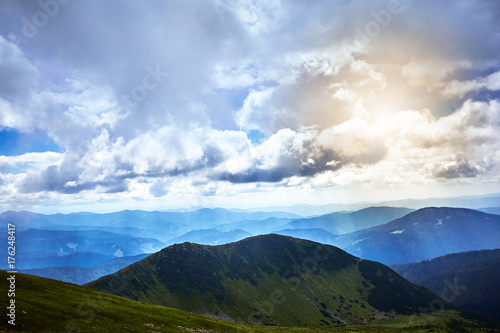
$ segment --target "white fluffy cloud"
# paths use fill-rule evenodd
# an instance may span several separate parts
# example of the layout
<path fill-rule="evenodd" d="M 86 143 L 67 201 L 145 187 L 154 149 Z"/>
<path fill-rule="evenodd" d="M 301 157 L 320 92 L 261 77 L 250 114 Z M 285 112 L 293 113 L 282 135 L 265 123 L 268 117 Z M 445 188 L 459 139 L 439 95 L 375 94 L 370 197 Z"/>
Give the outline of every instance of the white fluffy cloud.
<path fill-rule="evenodd" d="M 454 2 L 380 0 L 363 3 L 356 1 L 307 3 L 299 1 L 238 1 L 136 2 L 107 0 L 96 2 L 72 2 L 58 7 L 58 12 L 32 36 L 26 36 L 25 23 L 44 10 L 36 1 L 12 2 L 0 25 L 0 126 L 25 131 L 38 129 L 48 134 L 61 148 L 62 153 L 45 153 L 41 155 L 0 156 L 1 192 L 12 201 L 29 201 L 62 195 L 67 200 L 97 200 L 101 198 L 235 194 L 249 190 L 258 191 L 256 183 L 274 188 L 396 184 L 465 181 L 497 181 L 499 157 L 499 108 L 495 93 L 500 89 L 499 58 L 500 45 L 498 16 L 500 7 L 497 2 L 465 0 Z M 250 138 L 256 133 L 260 136 L 260 144 Z"/>
<path fill-rule="evenodd" d="M 457 95 L 461 97 L 470 92 L 476 92 L 482 89 L 486 89 L 492 91 L 496 91 L 500 90 L 500 72 L 496 72 L 491 74 L 484 78 L 480 78 L 475 80 L 461 81 L 454 80 L 448 83 L 445 87 L 443 91 L 443 95 L 447 97 L 453 96 Z"/>

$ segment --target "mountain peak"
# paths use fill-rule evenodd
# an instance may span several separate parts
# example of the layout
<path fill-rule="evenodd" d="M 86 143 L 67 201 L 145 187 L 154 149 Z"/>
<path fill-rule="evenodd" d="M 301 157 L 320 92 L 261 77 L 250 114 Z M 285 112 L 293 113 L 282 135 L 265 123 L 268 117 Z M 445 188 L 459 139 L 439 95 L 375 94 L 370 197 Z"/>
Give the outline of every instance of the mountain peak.
<path fill-rule="evenodd" d="M 336 247 L 276 234 L 269 234 L 249 238 L 236 242 L 218 246 L 211 246 L 188 243 L 177 244 L 166 248 L 114 274 L 102 278 L 89 284 L 93 288 L 133 299 L 246 323 L 276 325 L 296 326 L 328 324 L 332 325 L 367 322 L 381 316 L 393 316 L 395 312 L 404 314 L 417 312 L 419 307 L 426 307 L 436 296 L 425 289 L 413 285 L 382 264 L 359 259 Z M 118 290 L 108 288 L 117 284 L 121 286 Z"/>
<path fill-rule="evenodd" d="M 451 207 L 443 206 L 439 207 L 435 206 L 429 206 L 431 207 L 427 207 L 419 209 L 413 212 L 413 214 L 416 213 L 453 213 L 458 214 L 468 212 L 466 213 L 474 214 L 478 213 L 485 214 L 487 214 L 476 210 L 475 210 L 467 208 L 463 208 Z"/>
<path fill-rule="evenodd" d="M 500 236 L 500 216 L 489 214 L 474 210 L 462 208 L 442 207 L 426 207 L 413 212 L 386 224 L 363 230 L 353 233 L 339 236 L 334 242 L 347 251 L 361 257 L 389 264 L 396 264 L 420 261 L 455 252 L 498 248 Z"/>

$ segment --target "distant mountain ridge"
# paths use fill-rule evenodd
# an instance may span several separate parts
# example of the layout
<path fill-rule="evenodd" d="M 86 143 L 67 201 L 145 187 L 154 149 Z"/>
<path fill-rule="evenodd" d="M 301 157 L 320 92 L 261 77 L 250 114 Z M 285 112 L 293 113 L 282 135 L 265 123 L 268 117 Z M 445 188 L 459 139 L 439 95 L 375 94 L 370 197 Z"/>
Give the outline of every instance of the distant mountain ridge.
<path fill-rule="evenodd" d="M 67 266 L 91 267 L 105 262 L 113 258 L 157 252 L 166 245 L 157 239 L 149 238 L 135 237 L 97 230 L 85 230 L 81 231 L 29 229 L 16 232 L 16 245 L 17 269 L 26 269 Z M 7 247 L 8 233 L 0 233 L 0 247 Z M 7 255 L 6 251 L 2 256 L 6 259 L 0 264 L 0 268 L 7 268 Z"/>
<path fill-rule="evenodd" d="M 26 212 L 5 212 L 0 214 L 0 224 L 6 227 L 8 223 L 16 225 L 16 235 L 19 247 L 17 253 L 19 259 L 24 258 L 18 264 L 18 269 L 28 269 L 58 267 L 62 265 L 89 268 L 113 257 L 132 256 L 147 253 L 152 253 L 164 248 L 169 241 L 177 242 L 179 236 L 187 238 L 195 236 L 184 234 L 202 229 L 212 229 L 218 226 L 235 222 L 265 220 L 271 218 L 297 218 L 301 216 L 283 212 L 235 212 L 218 208 L 213 209 L 204 208 L 193 211 L 184 212 L 132 211 L 128 210 L 112 213 L 101 214 L 91 213 L 53 214 L 49 215 Z M 212 244 L 219 242 L 232 242 L 251 235 L 250 233 L 239 232 L 232 229 L 224 233 L 214 232 L 201 237 L 202 232 L 198 232 L 199 238 L 188 240 Z M 88 254 L 88 263 L 82 262 L 77 255 L 68 256 L 77 252 L 94 252 L 93 258 Z M 7 232 L 0 232 L 0 246 L 6 245 Z M 7 268 L 7 253 L 5 252 L 0 268 Z M 51 270 L 56 274 L 52 277 L 60 276 L 55 270 Z M 100 259 L 99 256 L 109 256 Z"/>
<path fill-rule="evenodd" d="M 106 255 L 101 253 L 82 251 L 77 252 L 60 256 L 50 256 L 34 257 L 18 256 L 16 266 L 18 270 L 53 267 L 78 266 L 78 267 L 87 268 L 102 264 L 117 257 L 109 255 Z"/>
<path fill-rule="evenodd" d="M 202 208 L 194 211 L 180 212 L 172 212 L 133 210 L 126 210 L 109 213 L 93 213 L 89 212 L 62 214 L 43 214 L 24 211 L 19 212 L 9 211 L 0 214 L 0 223 L 5 223 L 8 221 L 16 222 L 18 227 L 25 227 L 30 228 L 42 226 L 51 226 L 55 224 L 78 225 L 96 225 L 111 226 L 115 225 L 128 226 L 136 226 L 131 222 L 138 221 L 149 221 L 155 224 L 159 222 L 187 222 L 204 220 L 208 218 L 212 222 L 226 223 L 243 220 L 262 220 L 270 217 L 287 218 L 300 218 L 301 216 L 295 214 L 284 212 L 251 212 L 241 211 L 235 212 L 221 208 Z"/>
<path fill-rule="evenodd" d="M 381 205 L 396 207 L 406 207 L 416 209 L 421 209 L 427 207 L 440 207 L 463 208 L 479 210 L 484 207 L 496 207 L 500 206 L 500 193 L 491 193 L 493 194 L 453 197 L 417 199 L 408 199 L 385 201 L 378 204 Z"/>
<path fill-rule="evenodd" d="M 427 290 L 413 285 L 382 264 L 359 259 L 335 247 L 279 235 L 265 235 L 245 239 L 241 241 L 219 246 L 210 246 L 187 243 L 170 246 L 118 272 L 90 283 L 86 286 L 144 302 L 168 306 L 238 322 L 285 326 L 332 325 L 373 322 L 379 317 L 394 317 L 397 313 L 404 314 L 415 313 L 439 298 Z M 119 288 L 109 288 L 118 284 Z"/>
<path fill-rule="evenodd" d="M 500 215 L 500 207 L 486 207 L 488 208 L 483 208 L 477 210 L 484 212 L 485 213 L 491 214 Z"/>
<path fill-rule="evenodd" d="M 85 227 L 87 231 L 95 227 L 107 228 L 106 231 L 131 235 L 131 232 L 136 232 L 135 237 L 151 237 L 151 232 L 155 233 L 155 238 L 163 242 L 193 230 L 214 228 L 221 225 L 234 222 L 248 220 L 264 220 L 270 218 L 300 218 L 300 216 L 291 213 L 281 212 L 233 212 L 229 210 L 220 208 L 204 208 L 195 211 L 181 212 L 170 212 L 131 210 L 103 214 L 89 213 L 56 214 L 48 215 L 25 212 L 15 212 L 9 211 L 0 214 L 0 225 L 15 224 L 18 232 L 30 229 L 43 229 L 54 230 L 63 226 L 76 226 L 80 228 Z M 135 230 L 128 230 L 125 228 L 135 228 Z M 142 233 L 144 228 L 148 229 Z"/>
<path fill-rule="evenodd" d="M 338 236 L 331 233 L 321 228 L 315 228 L 311 229 L 288 229 L 280 230 L 275 232 L 276 234 L 288 236 L 296 238 L 304 239 L 324 244 L 333 244 L 335 240 Z"/>
<path fill-rule="evenodd" d="M 214 229 L 202 229 L 198 230 L 191 231 L 185 234 L 170 240 L 166 243 L 169 245 L 187 242 L 189 242 L 207 245 L 217 245 L 224 244 L 236 241 L 249 237 L 254 235 L 239 229 L 225 232 Z"/>
<path fill-rule="evenodd" d="M 388 264 L 408 263 L 421 261 L 456 252 L 500 248 L 500 216 L 467 209 L 440 207 L 431 207 L 418 210 L 386 224 L 348 234 L 342 235 L 336 238 L 334 244 L 348 252 L 360 257 Z"/>
<path fill-rule="evenodd" d="M 393 220 L 404 216 L 414 211 L 413 209 L 390 207 L 370 207 L 352 212 L 336 212 L 315 217 L 293 220 L 281 229 L 307 229 L 320 228 L 337 235 L 345 234 L 369 228 L 387 223 Z"/>
<path fill-rule="evenodd" d="M 86 265 L 73 266 L 79 262 L 72 261 L 64 266 L 50 267 L 19 270 L 20 273 L 23 273 L 57 280 L 82 285 L 91 282 L 105 275 L 112 274 L 129 265 L 147 257 L 150 254 L 141 254 L 141 255 L 126 257 L 109 259 L 101 263 L 90 266 L 92 262 L 86 262 Z"/>
<path fill-rule="evenodd" d="M 238 221 L 221 225 L 215 227 L 215 229 L 228 232 L 236 229 L 244 231 L 254 235 L 272 233 L 272 232 L 281 228 L 285 225 L 294 220 L 287 218 L 278 218 L 272 217 L 262 220 L 246 220 Z"/>
<path fill-rule="evenodd" d="M 477 211 L 455 208 L 426 208 L 415 211 L 403 208 L 385 207 L 371 207 L 353 212 L 337 212 L 311 218 L 290 218 L 294 215 L 280 212 L 233 212 L 222 209 L 202 209 L 186 212 L 158 212 L 128 211 L 106 214 L 85 213 L 44 215 L 25 212 L 18 213 L 8 212 L 0 214 L 0 223 L 12 220 L 18 226 L 17 233 L 19 244 L 19 269 L 28 269 L 70 266 L 89 268 L 112 258 L 104 256 L 118 257 L 152 253 L 174 243 L 190 242 L 209 245 L 217 245 L 234 242 L 254 235 L 276 233 L 337 246 L 361 258 L 373 260 L 387 264 L 416 262 L 451 253 L 500 247 L 498 215 L 489 215 Z M 68 256 L 77 252 L 87 252 L 88 263 L 77 255 Z M 0 246 L 5 245 L 7 233 L 0 233 Z M 317 226 L 342 233 L 351 230 L 358 230 L 350 233 L 335 234 Z M 46 226 L 41 229 L 25 229 L 34 225 Z M 411 213 L 390 221 L 394 216 L 399 216 L 409 211 Z M 76 226 L 70 223 L 89 223 Z M 6 260 L 0 266 L 6 269 Z M 376 225 L 366 229 L 356 229 Z M 57 278 L 57 270 L 52 270 Z"/>

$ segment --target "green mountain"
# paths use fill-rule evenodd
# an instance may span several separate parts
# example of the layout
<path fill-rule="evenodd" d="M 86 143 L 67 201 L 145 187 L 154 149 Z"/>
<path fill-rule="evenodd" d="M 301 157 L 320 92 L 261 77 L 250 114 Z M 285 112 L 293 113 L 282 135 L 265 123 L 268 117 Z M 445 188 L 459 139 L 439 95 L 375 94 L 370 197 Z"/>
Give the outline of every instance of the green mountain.
<path fill-rule="evenodd" d="M 235 243 L 218 246 L 210 246 L 187 243 L 170 246 L 118 272 L 88 284 L 92 288 L 147 303 L 167 306 L 226 320 L 250 324 L 290 326 L 310 326 L 372 323 L 382 318 L 397 318 L 402 315 L 412 315 L 439 303 L 440 310 L 446 307 L 439 298 L 426 289 L 415 285 L 402 278 L 391 269 L 379 263 L 359 259 L 335 247 L 279 235 L 266 235 L 249 238 Z"/>
<path fill-rule="evenodd" d="M 500 288 L 497 287 L 500 280 L 500 249 L 496 249 L 452 254 L 430 260 L 412 264 L 396 265 L 391 268 L 407 279 L 419 285 L 425 286 L 450 303 L 463 310 L 476 311 L 500 320 Z"/>
<path fill-rule="evenodd" d="M 8 299 L 8 292 L 0 293 L 0 302 L 7 307 L 11 299 L 15 299 L 15 326 L 8 324 L 9 316 L 0 321 L 0 332 L 25 332 L 48 333 L 60 332 L 111 333 L 117 332 L 182 333 L 190 332 L 211 333 L 277 333 L 294 332 L 298 333 L 343 332 L 457 332 L 456 328 L 459 327 L 461 332 L 499 332 L 491 328 L 485 328 L 490 324 L 471 319 L 464 319 L 458 312 L 450 310 L 416 316 L 402 316 L 396 319 L 381 319 L 368 326 L 359 325 L 338 327 L 312 328 L 300 328 L 261 326 L 247 326 L 215 319 L 161 306 L 147 304 L 100 292 L 93 289 L 53 280 L 18 273 L 15 274 L 16 296 Z M 0 270 L 0 279 L 4 281 L 12 275 Z"/>

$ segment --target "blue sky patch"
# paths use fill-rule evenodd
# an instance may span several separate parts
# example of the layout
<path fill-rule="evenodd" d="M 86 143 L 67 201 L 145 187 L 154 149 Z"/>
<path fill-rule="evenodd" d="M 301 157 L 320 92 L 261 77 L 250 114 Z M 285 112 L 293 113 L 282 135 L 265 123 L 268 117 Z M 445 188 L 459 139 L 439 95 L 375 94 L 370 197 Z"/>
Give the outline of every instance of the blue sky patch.
<path fill-rule="evenodd" d="M 248 140 L 249 138 L 252 144 L 252 145 L 256 146 L 260 144 L 262 140 L 265 136 L 264 135 L 261 131 L 257 130 L 250 130 L 247 134 Z"/>
<path fill-rule="evenodd" d="M 0 131 L 0 155 L 9 156 L 21 155 L 26 153 L 51 151 L 54 152 L 61 152 L 61 148 L 43 131 L 36 129 L 31 132 L 21 132 L 12 128 L 5 128 Z"/>

